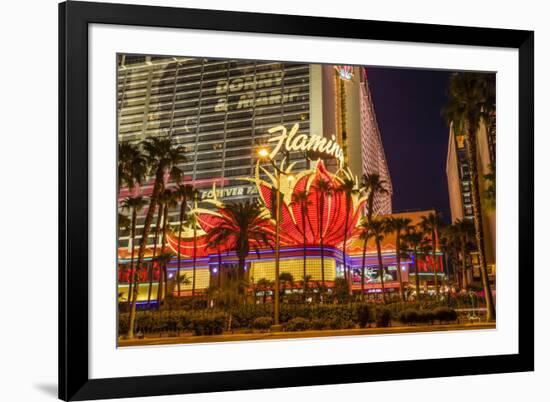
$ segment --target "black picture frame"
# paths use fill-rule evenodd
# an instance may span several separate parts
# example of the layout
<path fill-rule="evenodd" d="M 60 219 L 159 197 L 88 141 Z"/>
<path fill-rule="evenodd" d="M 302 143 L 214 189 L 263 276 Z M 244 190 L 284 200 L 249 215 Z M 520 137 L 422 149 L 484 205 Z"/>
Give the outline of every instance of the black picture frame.
<path fill-rule="evenodd" d="M 534 32 L 528 31 L 314 17 L 97 3 L 71 1 L 59 5 L 59 398 L 66 400 L 81 400 L 238 390 L 435 377 L 530 371 L 534 370 L 534 83 Z M 335 365 L 117 378 L 89 379 L 88 322 L 88 176 L 88 25 L 92 23 L 157 27 L 184 28 L 237 32 L 262 33 L 446 44 L 513 48 L 519 50 L 519 237 L 519 313 L 518 354 Z"/>

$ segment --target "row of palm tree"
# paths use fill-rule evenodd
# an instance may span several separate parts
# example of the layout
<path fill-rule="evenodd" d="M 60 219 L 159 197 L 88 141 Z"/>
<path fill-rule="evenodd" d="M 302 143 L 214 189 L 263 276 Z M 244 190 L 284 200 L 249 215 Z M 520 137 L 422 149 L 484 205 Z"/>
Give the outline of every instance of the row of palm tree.
<path fill-rule="evenodd" d="M 397 271 L 397 279 L 399 283 L 399 296 L 402 301 L 406 300 L 401 267 L 402 258 L 412 254 L 414 258 L 415 281 L 417 297 L 420 297 L 420 288 L 418 262 L 418 258 L 427 256 L 431 249 L 434 280 L 437 295 L 439 295 L 438 276 L 438 261 L 436 254 L 438 247 L 437 234 L 440 229 L 439 215 L 435 212 L 422 217 L 418 225 L 411 225 L 412 219 L 401 217 L 374 217 L 369 219 L 368 215 L 363 218 L 359 226 L 360 232 L 359 236 L 363 241 L 363 248 L 361 272 L 361 298 L 364 298 L 365 288 L 365 277 L 367 246 L 370 239 L 374 240 L 376 248 L 378 267 L 383 300 L 386 301 L 385 282 L 384 284 L 385 272 L 382 254 L 382 242 L 388 234 L 393 233 L 395 237 L 395 256 Z"/>
<path fill-rule="evenodd" d="M 454 223 L 446 227 L 443 233 L 442 242 L 447 254 L 451 259 L 456 268 L 455 273 L 455 279 L 461 288 L 468 288 L 470 279 L 468 274 L 469 266 L 469 257 L 471 250 L 475 248 L 475 244 L 473 240 L 475 237 L 475 231 L 473 223 L 469 220 L 463 219 L 459 219 Z"/>
<path fill-rule="evenodd" d="M 191 198 L 196 198 L 196 191 L 191 186 L 180 183 L 183 173 L 179 166 L 185 161 L 184 148 L 173 144 L 169 137 L 150 137 L 136 144 L 125 142 L 119 144 L 118 151 L 118 192 L 125 187 L 131 192 L 144 183 L 146 179 L 153 177 L 153 186 L 148 200 L 142 195 L 127 197 L 121 204 L 122 209 L 130 211 L 130 244 L 131 250 L 129 287 L 128 300 L 130 313 L 128 337 L 132 338 L 135 325 L 136 309 L 138 291 L 138 279 L 143 268 L 144 264 L 145 251 L 149 245 L 149 237 L 154 217 L 158 207 L 157 219 L 154 231 L 152 265 L 156 263 L 159 268 L 159 283 L 157 293 L 157 299 L 159 303 L 168 292 L 167 265 L 173 255 L 167 248 L 167 234 L 170 224 L 168 217 L 169 209 L 180 205 L 178 237 L 180 239 L 186 217 L 187 201 Z M 135 256 L 137 215 L 144 207 L 147 211 L 140 236 L 140 241 L 137 253 L 137 261 Z M 149 269 L 148 304 L 152 301 L 153 270 Z M 178 183 L 175 189 L 166 188 L 166 183 L 169 179 Z M 179 295 L 180 289 L 180 264 L 178 259 L 178 273 L 176 281 Z M 161 249 L 160 254 L 156 256 L 159 237 L 161 238 Z M 196 278 L 193 274 L 193 284 Z"/>

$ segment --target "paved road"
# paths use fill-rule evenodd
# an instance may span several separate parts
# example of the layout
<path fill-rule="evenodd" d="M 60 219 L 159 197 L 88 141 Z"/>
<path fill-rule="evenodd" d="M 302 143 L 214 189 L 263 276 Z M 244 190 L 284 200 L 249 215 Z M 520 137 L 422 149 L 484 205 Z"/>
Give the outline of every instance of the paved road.
<path fill-rule="evenodd" d="M 487 323 L 461 324 L 433 325 L 397 326 L 385 328 L 375 328 L 353 329 L 333 330 L 290 332 L 245 333 L 231 334 L 226 334 L 207 336 L 190 336 L 190 335 L 175 337 L 161 337 L 130 340 L 119 340 L 119 346 L 123 347 L 128 346 L 162 345 L 169 344 L 206 343 L 215 342 L 263 340 L 327 337 L 344 336 L 406 333 L 423 332 L 447 331 L 468 330 L 484 330 L 497 328 L 494 321 Z"/>

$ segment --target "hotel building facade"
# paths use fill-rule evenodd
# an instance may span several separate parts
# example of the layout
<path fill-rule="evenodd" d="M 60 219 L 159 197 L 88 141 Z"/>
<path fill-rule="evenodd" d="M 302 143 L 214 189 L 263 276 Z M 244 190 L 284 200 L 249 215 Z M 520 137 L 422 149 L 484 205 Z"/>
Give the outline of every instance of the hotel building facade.
<path fill-rule="evenodd" d="M 118 141 L 138 142 L 152 136 L 170 136 L 174 144 L 180 144 L 187 151 L 187 161 L 180 166 L 184 173 L 184 182 L 200 190 L 200 206 L 208 208 L 208 204 L 202 201 L 212 198 L 214 184 L 217 197 L 228 202 L 258 197 L 257 187 L 240 179 L 253 176 L 257 160 L 256 152 L 258 147 L 266 144 L 271 135 L 268 130 L 274 126 L 283 125 L 289 129 L 295 124 L 299 124 L 299 133 L 334 137 L 344 150 L 346 164 L 357 178 L 369 173 L 378 173 L 386 183 L 389 193 L 375 198 L 375 214 L 386 215 L 391 213 L 391 181 L 368 84 L 366 67 L 355 67 L 267 61 L 118 55 Z M 295 164 L 293 171 L 299 172 L 310 168 L 315 157 L 301 152 L 288 152 L 277 156 Z M 131 247 L 127 232 L 119 236 L 119 256 L 128 254 Z M 152 190 L 152 183 L 144 183 L 138 191 L 146 196 Z M 329 171 L 335 172 L 338 161 L 326 159 L 325 163 Z M 176 224 L 178 212 L 175 207 L 169 214 L 169 220 Z M 139 231 L 146 215 L 142 211 L 137 223 L 139 243 Z M 119 200 L 131 195 L 127 190 L 121 189 Z M 148 242 L 153 245 L 154 224 Z M 208 272 L 202 272 L 203 282 L 209 277 Z M 337 268 L 334 261 L 333 272 Z"/>
<path fill-rule="evenodd" d="M 448 184 L 450 208 L 452 222 L 464 219 L 473 221 L 473 208 L 471 194 L 471 186 L 470 165 L 468 161 L 464 135 L 456 135 L 452 126 L 449 130 L 449 136 L 446 166 L 446 172 Z M 484 176 L 490 174 L 496 165 L 496 121 L 494 117 L 488 125 L 481 121 L 477 134 L 477 145 L 479 190 L 482 198 L 482 222 L 485 240 L 485 253 L 490 280 L 494 281 L 496 273 L 496 211 L 484 207 L 483 194 L 489 184 L 484 180 Z M 473 271 L 468 271 L 468 280 L 477 282 L 481 281 L 479 266 L 476 251 L 470 254 Z"/>

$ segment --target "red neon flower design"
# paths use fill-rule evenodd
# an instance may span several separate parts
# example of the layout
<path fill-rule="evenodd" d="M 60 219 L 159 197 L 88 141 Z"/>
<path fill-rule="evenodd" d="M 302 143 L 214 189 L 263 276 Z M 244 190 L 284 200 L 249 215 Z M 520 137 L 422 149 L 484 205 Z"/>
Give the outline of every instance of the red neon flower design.
<path fill-rule="evenodd" d="M 347 230 L 347 238 L 351 239 L 355 227 L 361 215 L 361 211 L 366 199 L 360 190 L 351 195 L 349 209 L 346 208 L 346 194 L 341 191 L 343 182 L 340 177 L 328 171 L 320 160 L 312 169 L 300 173 L 293 182 L 288 179 L 291 174 L 289 169 L 281 175 L 281 194 L 282 206 L 280 239 L 282 246 L 291 246 L 302 245 L 304 240 L 303 231 L 305 226 L 306 245 L 319 245 L 321 240 L 321 230 L 323 234 L 323 245 L 337 247 L 344 241 L 344 229 L 346 222 L 346 214 L 348 215 Z M 218 207 L 218 211 L 211 211 L 204 209 L 197 210 L 197 219 L 200 226 L 197 241 L 197 257 L 206 256 L 212 253 L 222 252 L 234 249 L 234 241 L 230 240 L 224 245 L 221 250 L 209 248 L 206 242 L 206 234 L 221 223 L 224 212 L 221 202 L 214 198 L 210 202 Z M 261 200 L 267 211 L 274 211 L 275 189 L 275 178 L 264 169 L 257 166 L 256 179 L 248 179 L 257 185 Z M 193 239 L 189 237 L 188 230 L 179 245 L 181 255 L 191 257 L 193 253 Z M 307 191 L 307 212 L 304 225 L 301 211 L 302 205 L 298 202 L 293 202 L 293 194 Z M 275 223 L 273 219 L 264 223 L 265 230 L 274 236 L 275 230 Z M 177 236 L 172 235 L 168 237 L 168 242 L 174 252 L 178 251 Z M 274 184 L 260 179 L 259 169 L 263 170 Z M 321 182 L 326 182 L 330 191 L 321 191 Z"/>

